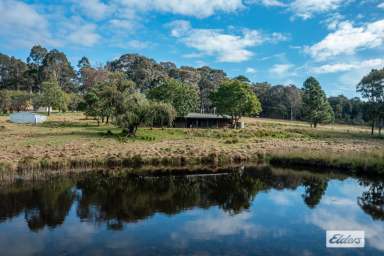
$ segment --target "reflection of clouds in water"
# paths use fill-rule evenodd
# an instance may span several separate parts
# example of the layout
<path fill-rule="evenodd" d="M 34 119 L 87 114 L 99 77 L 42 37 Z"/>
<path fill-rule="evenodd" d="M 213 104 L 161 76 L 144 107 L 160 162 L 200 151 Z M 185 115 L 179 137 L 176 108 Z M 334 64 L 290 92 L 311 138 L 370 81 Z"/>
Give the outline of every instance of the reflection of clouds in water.
<path fill-rule="evenodd" d="M 203 239 L 207 239 L 211 238 L 215 236 L 221 236 L 243 234 L 248 237 L 257 237 L 262 231 L 262 229 L 251 223 L 250 224 L 251 213 L 247 212 L 245 212 L 235 215 L 230 215 L 225 213 L 221 213 L 217 216 L 210 216 L 203 218 L 187 222 L 185 226 L 185 231 L 191 234 L 194 238 Z"/>
<path fill-rule="evenodd" d="M 12 223 L 7 224 L 3 224 L 0 230 L 0 255 L 28 255 L 41 254 L 44 249 L 44 242 L 46 235 L 46 231 L 41 232 L 37 233 L 33 233 L 25 229 L 25 223 L 23 218 L 13 219 Z"/>
<path fill-rule="evenodd" d="M 88 240 L 91 236 L 93 234 L 97 232 L 97 227 L 94 225 L 85 222 L 81 222 L 79 223 L 74 224 L 70 225 L 63 225 L 61 230 L 64 234 L 66 236 L 70 237 L 71 239 L 75 239 L 78 241 L 83 241 Z"/>
<path fill-rule="evenodd" d="M 134 244 L 135 239 L 132 235 L 128 234 L 125 234 L 123 235 L 118 232 L 119 233 L 113 232 L 112 232 L 103 240 L 103 244 L 104 243 L 106 248 L 113 249 L 118 249 L 133 250 L 131 249 L 135 248 L 135 242 Z M 123 240 L 122 238 L 123 236 Z"/>
<path fill-rule="evenodd" d="M 364 230 L 367 241 L 371 246 L 379 250 L 384 251 L 384 223 L 371 222 L 365 223 L 358 221 L 357 210 L 352 207 L 349 207 L 347 213 L 345 208 L 330 208 L 328 207 L 319 209 L 313 212 L 308 216 L 307 221 L 308 222 L 317 226 L 325 230 Z"/>
<path fill-rule="evenodd" d="M 310 216 L 307 216 L 306 221 L 319 227 L 325 230 L 364 230 L 367 241 L 371 246 L 379 250 L 384 251 L 384 223 L 382 222 L 364 221 L 360 214 L 362 210 L 360 208 L 357 203 L 357 197 L 361 195 L 367 188 L 363 186 L 359 186 L 355 180 L 349 179 L 334 185 L 342 196 L 324 196 L 322 200 L 319 208 L 311 212 Z"/>
<path fill-rule="evenodd" d="M 227 213 L 221 212 L 214 214 L 209 214 L 206 212 L 195 220 L 187 221 L 181 229 L 175 232 L 172 232 L 170 237 L 173 242 L 174 240 L 173 246 L 180 249 L 183 248 L 187 248 L 190 244 L 191 240 L 210 240 L 219 239 L 224 236 L 235 235 L 244 235 L 249 238 L 256 238 L 263 232 L 262 228 L 251 223 L 252 214 L 248 212 L 244 212 L 236 215 L 231 215 Z"/>
<path fill-rule="evenodd" d="M 277 238 L 287 236 L 288 230 L 281 228 L 270 228 L 258 224 L 252 223 L 252 214 L 249 212 L 243 212 L 239 214 L 233 215 L 224 212 L 220 212 L 215 214 L 210 214 L 206 213 L 199 218 L 198 219 L 186 222 L 184 226 L 178 231 L 171 233 L 170 238 L 174 241 L 173 245 L 178 248 L 185 248 L 194 240 L 211 240 L 220 239 L 226 236 L 243 236 L 248 239 L 258 239 L 262 237 L 266 237 Z"/>
<path fill-rule="evenodd" d="M 278 205 L 282 206 L 286 206 L 293 205 L 297 202 L 298 198 L 301 199 L 298 192 L 296 191 L 272 191 L 268 196 L 271 201 Z"/>
<path fill-rule="evenodd" d="M 358 185 L 358 183 L 356 180 L 352 179 L 348 179 L 342 182 L 338 182 L 337 186 L 340 193 L 350 198 L 354 198 L 360 196 L 363 192 L 367 190 L 367 187 L 362 186 Z"/>
<path fill-rule="evenodd" d="M 44 228 L 38 232 L 31 232 L 26 225 L 24 217 L 23 216 L 13 220 L 9 224 L 3 225 L 0 230 L 0 255 L 39 255 L 43 253 L 47 245 L 58 249 L 63 253 L 76 254 L 79 248 L 92 244 L 93 234 L 97 233 L 97 227 L 94 226 L 87 223 L 79 223 L 75 216 L 70 216 L 68 217 L 64 225 L 61 225 L 59 229 Z"/>
<path fill-rule="evenodd" d="M 321 201 L 321 204 L 329 206 L 335 206 L 337 207 L 344 206 L 342 207 L 347 206 L 357 208 L 357 205 L 356 200 L 354 200 L 346 198 L 331 196 L 324 196 Z"/>

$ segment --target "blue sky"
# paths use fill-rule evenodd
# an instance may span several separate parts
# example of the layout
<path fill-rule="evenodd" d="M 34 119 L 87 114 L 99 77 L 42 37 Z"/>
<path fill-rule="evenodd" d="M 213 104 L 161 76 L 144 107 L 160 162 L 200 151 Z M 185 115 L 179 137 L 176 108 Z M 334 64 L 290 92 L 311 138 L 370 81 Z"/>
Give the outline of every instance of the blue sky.
<path fill-rule="evenodd" d="M 307 76 L 313 75 L 318 78 L 328 95 L 344 94 L 350 97 L 356 96 L 355 87 L 361 77 L 374 68 L 384 68 L 384 0 L 120 0 L 89 0 L 85 1 L 71 0 L 27 0 L 23 1 L 11 0 L 0 0 L 0 52 L 25 60 L 33 44 L 41 44 L 49 49 L 56 48 L 66 53 L 73 65 L 83 56 L 88 56 L 94 65 L 100 65 L 125 53 L 138 53 L 159 61 L 173 61 L 179 66 L 186 65 L 197 67 L 205 65 L 224 70 L 229 76 L 245 75 L 255 82 L 267 81 L 273 84 L 295 84 L 300 86 Z"/>

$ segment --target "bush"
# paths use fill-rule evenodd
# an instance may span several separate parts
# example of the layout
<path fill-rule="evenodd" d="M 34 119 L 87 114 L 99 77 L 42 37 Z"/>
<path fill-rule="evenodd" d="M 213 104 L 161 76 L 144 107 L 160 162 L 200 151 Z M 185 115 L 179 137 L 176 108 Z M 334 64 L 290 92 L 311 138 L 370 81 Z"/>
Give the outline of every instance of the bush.
<path fill-rule="evenodd" d="M 17 112 L 21 111 L 25 111 L 29 108 L 31 107 L 31 101 L 32 95 L 29 93 L 25 91 L 19 91 L 1 90 L 0 93 L 0 112 L 5 113 L 17 111 Z"/>

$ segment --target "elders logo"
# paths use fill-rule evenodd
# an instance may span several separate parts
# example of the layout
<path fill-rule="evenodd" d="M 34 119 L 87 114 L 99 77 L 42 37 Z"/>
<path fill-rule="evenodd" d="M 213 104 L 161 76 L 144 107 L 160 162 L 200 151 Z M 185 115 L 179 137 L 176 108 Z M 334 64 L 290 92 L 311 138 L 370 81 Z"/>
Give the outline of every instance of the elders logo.
<path fill-rule="evenodd" d="M 365 232 L 363 231 L 327 231 L 326 234 L 326 247 L 329 248 L 361 248 L 365 247 Z"/>

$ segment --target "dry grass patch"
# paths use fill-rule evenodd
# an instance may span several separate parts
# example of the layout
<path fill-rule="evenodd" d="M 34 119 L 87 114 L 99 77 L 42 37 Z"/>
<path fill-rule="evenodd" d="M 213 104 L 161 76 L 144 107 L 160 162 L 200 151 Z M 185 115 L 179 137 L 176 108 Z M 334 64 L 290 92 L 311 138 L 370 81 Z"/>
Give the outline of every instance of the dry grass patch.
<path fill-rule="evenodd" d="M 111 125 L 99 125 L 93 120 L 86 119 L 82 113 L 67 113 L 65 114 L 54 114 L 49 117 L 49 121 L 40 125 L 18 125 L 7 122 L 7 117 L 0 116 L 0 162 L 4 167 L 16 166 L 26 160 L 45 164 L 50 163 L 85 161 L 94 164 L 104 164 L 107 159 L 130 159 L 136 156 L 156 162 L 167 161 L 185 161 L 179 159 L 209 159 L 214 156 L 226 156 L 226 158 L 251 159 L 278 152 L 306 152 L 323 159 L 328 153 L 334 156 L 361 155 L 369 155 L 383 152 L 384 140 L 378 137 L 370 137 L 368 127 L 337 125 L 321 126 L 317 129 L 312 129 L 304 122 L 245 118 L 246 128 L 237 130 L 229 129 L 180 129 L 140 128 L 136 137 L 126 137 L 121 135 L 121 130 Z"/>

